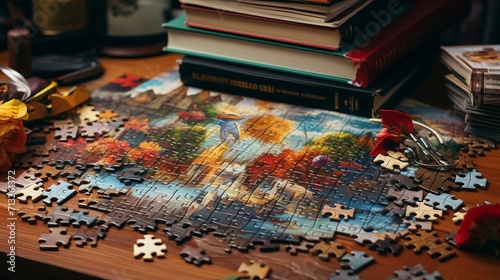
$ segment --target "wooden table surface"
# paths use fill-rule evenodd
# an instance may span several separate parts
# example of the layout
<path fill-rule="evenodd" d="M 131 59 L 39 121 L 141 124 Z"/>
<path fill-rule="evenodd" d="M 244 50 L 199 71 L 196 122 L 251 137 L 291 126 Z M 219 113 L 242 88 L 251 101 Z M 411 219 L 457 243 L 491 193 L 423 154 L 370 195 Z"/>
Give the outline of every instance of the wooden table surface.
<path fill-rule="evenodd" d="M 121 229 L 112 228 L 108 233 L 108 237 L 99 241 L 98 246 L 94 248 L 87 246 L 80 248 L 72 245 L 67 249 L 62 248 L 57 251 L 40 251 L 38 241 L 41 232 L 47 232 L 47 226 L 40 222 L 35 226 L 17 219 L 15 233 L 16 273 L 7 272 L 6 254 L 9 250 L 6 243 L 9 232 L 6 226 L 8 216 L 6 196 L 0 195 L 0 249 L 2 257 L 0 268 L 0 276 L 9 277 L 13 279 L 27 279 L 28 275 L 36 275 L 40 279 L 89 279 L 93 277 L 107 279 L 220 279 L 235 273 L 241 263 L 251 260 L 261 260 L 271 265 L 272 269 L 269 279 L 327 279 L 330 274 L 340 268 L 338 260 L 334 258 L 325 263 L 317 257 L 306 254 L 291 256 L 283 249 L 278 252 L 261 253 L 254 249 L 247 253 L 235 251 L 231 254 L 226 253 L 214 244 L 203 244 L 212 257 L 212 264 L 199 267 L 186 263 L 179 255 L 181 247 L 167 238 L 160 229 L 153 234 L 162 238 L 168 249 L 166 257 L 149 262 L 133 258 L 132 244 L 143 235 L 129 227 Z M 351 237 L 336 235 L 336 240 L 340 240 L 349 251 L 356 250 L 366 251 L 376 259 L 376 263 L 361 271 L 358 275 L 363 279 L 385 279 L 405 265 L 422 264 L 428 272 L 438 271 L 446 279 L 497 279 L 500 272 L 500 259 L 493 256 L 457 250 L 457 256 L 443 263 L 425 253 L 417 256 L 412 250 L 406 249 L 398 256 L 387 255 L 382 256 L 364 246 L 358 245 Z M 137 59 L 124 59 L 102 58 L 106 72 L 101 78 L 85 83 L 92 91 L 123 73 L 132 73 L 151 78 L 175 66 L 175 60 L 180 56 L 168 54 L 163 56 Z M 488 181 L 488 189 L 475 192 L 454 192 L 455 196 L 463 200 L 468 204 L 481 204 L 485 201 L 500 203 L 500 149 L 488 151 L 484 157 L 478 157 L 473 160 L 476 167 Z M 449 101 L 443 97 L 437 99 L 435 93 L 444 90 L 442 74 L 438 69 L 427 78 L 423 84 L 412 93 L 413 98 L 432 103 L 439 107 L 449 107 Z M 451 221 L 452 215 L 449 210 L 434 226 L 434 230 L 442 233 L 453 232 L 459 227 Z M 197 247 L 203 239 L 191 239 L 187 244 Z M 6 65 L 6 52 L 0 52 L 0 65 Z M 77 199 L 73 198 L 64 205 L 77 208 Z M 16 208 L 30 206 L 31 202 L 27 205 L 16 202 Z"/>

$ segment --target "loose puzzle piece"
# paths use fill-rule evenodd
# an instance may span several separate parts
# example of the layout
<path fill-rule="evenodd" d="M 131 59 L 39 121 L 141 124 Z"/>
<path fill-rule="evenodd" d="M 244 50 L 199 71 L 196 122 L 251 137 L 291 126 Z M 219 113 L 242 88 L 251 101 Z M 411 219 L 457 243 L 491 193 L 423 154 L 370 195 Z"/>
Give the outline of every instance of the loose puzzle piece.
<path fill-rule="evenodd" d="M 92 247 L 96 247 L 97 246 L 97 242 L 99 238 L 104 238 L 105 234 L 105 232 L 101 230 L 91 230 L 93 231 L 82 229 L 84 228 L 80 228 L 74 235 L 73 238 L 75 242 L 78 247 L 82 247 L 86 245 L 88 241 Z"/>
<path fill-rule="evenodd" d="M 442 215 L 442 210 L 437 210 L 430 206 L 425 205 L 424 203 L 421 203 L 416 207 L 407 206 L 406 213 L 406 217 L 410 217 L 414 216 L 417 220 L 432 221 L 437 220 L 437 217 L 441 217 Z"/>
<path fill-rule="evenodd" d="M 422 190 L 416 191 L 412 191 L 408 189 L 404 188 L 405 189 L 398 189 L 394 187 L 391 187 L 388 192 L 387 197 L 390 200 L 394 200 L 393 202 L 397 205 L 401 206 L 405 203 L 415 205 L 418 201 L 422 201 L 423 196 L 423 192 Z"/>
<path fill-rule="evenodd" d="M 288 252 L 292 255 L 296 255 L 299 253 L 297 252 L 309 253 L 310 249 L 315 246 L 316 243 L 315 242 L 311 242 L 306 240 L 302 240 L 300 244 L 297 245 L 293 244 L 289 244 L 285 245 L 285 248 L 287 252 Z"/>
<path fill-rule="evenodd" d="M 430 221 L 418 221 L 414 219 L 409 219 L 411 220 L 404 220 L 403 223 L 408 226 L 408 230 L 414 232 L 418 230 L 425 230 L 429 231 L 432 230 L 432 222 Z"/>
<path fill-rule="evenodd" d="M 318 255 L 321 260 L 328 261 L 331 255 L 339 259 L 346 253 L 346 249 L 345 249 L 343 244 L 335 241 L 327 242 L 323 240 L 313 246 L 310 250 L 310 253 L 314 255 Z"/>
<path fill-rule="evenodd" d="M 165 251 L 167 250 L 167 246 L 164 244 L 162 244 L 162 239 L 157 238 L 156 240 L 153 235 L 144 235 L 144 239 L 138 239 L 134 247 L 134 258 L 138 258 L 142 256 L 144 261 L 152 261 L 154 256 L 161 257 L 165 257 Z"/>
<path fill-rule="evenodd" d="M 355 272 L 357 272 L 369 265 L 375 261 L 374 257 L 369 256 L 363 251 L 351 251 L 351 253 L 343 256 L 340 260 L 340 264 L 341 268 L 346 269 L 350 269 Z"/>
<path fill-rule="evenodd" d="M 482 177 L 482 174 L 476 171 L 478 170 L 474 169 L 472 171 L 464 173 L 458 173 L 455 179 L 455 183 L 459 184 L 461 185 L 461 189 L 471 191 L 476 191 L 477 187 L 484 189 L 486 189 L 487 183 L 487 179 Z"/>
<path fill-rule="evenodd" d="M 380 254 L 384 255 L 388 252 L 392 253 L 395 256 L 399 255 L 402 252 L 403 248 L 401 244 L 397 244 L 397 241 L 394 240 L 388 237 L 387 237 L 383 240 L 378 240 L 375 242 L 369 245 L 369 249 L 374 250 L 378 250 L 376 251 Z"/>
<path fill-rule="evenodd" d="M 46 196 L 43 200 L 44 203 L 50 206 L 51 206 L 53 201 L 58 202 L 56 203 L 60 205 L 62 204 L 73 196 L 77 193 L 76 190 L 72 190 L 72 184 L 69 183 L 61 180 L 59 180 L 59 184 L 58 185 L 54 184 L 49 187 L 48 190 L 43 191 L 43 196 Z"/>
<path fill-rule="evenodd" d="M 439 255 L 438 260 L 443 261 L 455 255 L 455 251 L 446 243 L 442 244 L 436 232 L 432 232 L 424 231 L 419 231 L 419 232 L 407 235 L 405 237 L 408 241 L 404 243 L 407 248 L 414 248 L 415 253 L 419 253 L 423 250 L 428 250 L 428 253 L 432 256 Z"/>
<path fill-rule="evenodd" d="M 345 206 L 339 203 L 336 203 L 334 207 L 332 207 L 326 204 L 323 208 L 322 213 L 323 216 L 330 214 L 330 220 L 334 221 L 332 220 L 338 221 L 342 219 L 347 220 L 350 218 L 354 218 L 355 209 L 354 208 L 350 209 L 345 209 Z"/>
<path fill-rule="evenodd" d="M 361 280 L 361 278 L 351 270 L 338 269 L 340 270 L 336 270 L 335 274 L 330 274 L 328 280 Z"/>
<path fill-rule="evenodd" d="M 59 246 L 69 247 L 71 238 L 71 234 L 66 234 L 68 228 L 62 227 L 55 227 L 53 228 L 49 228 L 51 234 L 42 233 L 39 239 L 39 246 L 41 250 L 58 250 Z"/>
<path fill-rule="evenodd" d="M 419 264 L 412 267 L 408 266 L 404 266 L 403 269 L 398 270 L 394 271 L 394 275 L 387 278 L 387 280 L 436 280 L 443 279 L 438 271 L 436 271 L 432 273 L 428 273 L 425 269 L 421 264 Z"/>
<path fill-rule="evenodd" d="M 37 219 L 41 220 L 46 216 L 47 212 L 45 209 L 45 206 L 39 206 L 35 208 L 37 209 L 29 208 L 22 208 L 18 211 L 18 215 L 21 216 L 21 219 L 30 223 L 31 224 L 36 224 Z"/>
<path fill-rule="evenodd" d="M 461 212 L 459 211 L 455 212 L 453 217 L 452 220 L 453 222 L 458 224 L 458 223 L 462 222 L 467 212 L 466 211 L 466 209 L 464 209 L 465 212 Z"/>
<path fill-rule="evenodd" d="M 181 252 L 180 251 L 180 256 L 183 257 L 186 262 L 194 264 L 198 266 L 200 266 L 204 263 L 210 264 L 211 263 L 211 259 L 208 255 L 207 257 L 205 250 L 201 248 L 196 248 L 189 246 L 185 246 Z"/>
<path fill-rule="evenodd" d="M 51 214 L 44 217 L 43 216 L 43 220 L 48 224 L 48 226 L 54 227 L 59 225 L 65 223 L 66 225 L 70 223 L 70 219 L 72 214 L 74 211 L 73 209 L 68 209 L 68 207 L 64 206 L 57 206 L 52 212 Z"/>
<path fill-rule="evenodd" d="M 259 262 L 251 261 L 251 264 L 249 265 L 245 263 L 241 263 L 238 269 L 238 272 L 242 272 L 248 274 L 249 278 L 251 279 L 255 279 L 255 277 L 262 280 L 266 278 L 269 274 L 271 270 L 271 268 L 261 262 Z"/>
<path fill-rule="evenodd" d="M 43 197 L 44 189 L 42 185 L 33 184 L 23 189 L 19 190 L 15 193 L 15 195 L 20 202 L 27 203 L 27 200 L 30 199 L 35 202 Z"/>
<path fill-rule="evenodd" d="M 437 209 L 445 211 L 449 208 L 450 208 L 455 211 L 463 204 L 463 200 L 459 199 L 455 199 L 453 195 L 444 193 L 437 195 L 430 193 L 428 193 L 424 200 L 425 200 L 425 204 L 429 206 L 433 206 L 436 210 Z"/>
<path fill-rule="evenodd" d="M 381 167 L 391 171 L 403 170 L 404 169 L 409 165 L 408 158 L 405 157 L 401 152 L 397 152 L 391 151 L 389 150 L 387 156 L 380 154 L 375 157 L 374 162 L 376 163 L 380 163 Z"/>

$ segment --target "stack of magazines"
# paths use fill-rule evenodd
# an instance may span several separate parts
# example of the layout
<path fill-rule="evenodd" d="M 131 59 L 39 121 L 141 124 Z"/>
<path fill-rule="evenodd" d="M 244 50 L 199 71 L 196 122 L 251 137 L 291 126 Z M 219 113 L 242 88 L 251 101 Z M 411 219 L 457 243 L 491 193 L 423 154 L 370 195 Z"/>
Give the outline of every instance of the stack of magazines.
<path fill-rule="evenodd" d="M 433 48 L 431 43 L 447 27 L 457 22 L 468 10 L 468 0 L 421 0 L 417 1 L 403 0 L 180 0 L 185 14 L 163 25 L 168 32 L 167 52 L 180 53 L 186 55 L 179 63 L 180 78 L 185 85 L 208 90 L 313 107 L 368 117 L 375 116 L 378 109 L 392 106 L 429 72 L 433 55 L 439 53 L 439 48 Z"/>
<path fill-rule="evenodd" d="M 445 76 L 449 97 L 453 102 L 454 106 L 463 116 L 466 123 L 465 132 L 500 142 L 500 124 L 497 119 L 500 119 L 500 45 L 477 45 L 475 46 L 446 46 L 442 47 L 441 59 L 446 66 L 450 69 L 452 73 Z"/>

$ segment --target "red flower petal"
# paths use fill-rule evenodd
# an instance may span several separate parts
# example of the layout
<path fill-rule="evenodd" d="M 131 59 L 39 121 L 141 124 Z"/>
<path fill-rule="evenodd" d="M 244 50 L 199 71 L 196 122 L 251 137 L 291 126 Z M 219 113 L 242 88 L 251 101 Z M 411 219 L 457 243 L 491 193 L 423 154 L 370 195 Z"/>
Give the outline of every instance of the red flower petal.
<path fill-rule="evenodd" d="M 478 248 L 489 242 L 494 243 L 500 242 L 500 204 L 492 204 L 490 205 L 484 205 L 472 208 L 468 210 L 455 237 L 455 242 L 462 247 L 474 247 Z"/>
<path fill-rule="evenodd" d="M 396 110 L 386 110 L 382 109 L 378 111 L 382 122 L 383 126 L 390 130 L 393 130 L 393 134 L 409 134 L 413 133 L 414 129 L 412 119 L 409 115 L 400 111 Z"/>
<path fill-rule="evenodd" d="M 381 138 L 379 138 L 376 144 L 370 152 L 370 155 L 375 156 L 379 154 L 386 154 L 388 150 L 392 149 L 395 145 L 395 142 L 393 141 L 394 137 L 389 134 L 387 134 Z"/>

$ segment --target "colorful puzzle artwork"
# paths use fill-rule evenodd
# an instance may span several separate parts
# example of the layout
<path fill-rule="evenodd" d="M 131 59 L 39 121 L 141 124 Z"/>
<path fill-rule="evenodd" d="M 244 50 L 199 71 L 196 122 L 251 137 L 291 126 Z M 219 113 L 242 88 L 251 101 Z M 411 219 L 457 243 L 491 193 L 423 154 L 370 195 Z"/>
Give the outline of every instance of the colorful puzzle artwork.
<path fill-rule="evenodd" d="M 381 252 L 399 253 L 400 248 L 390 236 L 416 229 L 417 225 L 407 218 L 419 219 L 431 223 L 437 210 L 433 206 L 458 208 L 452 195 L 422 195 L 434 182 L 421 180 L 422 167 L 411 165 L 397 173 L 387 170 L 369 154 L 381 125 L 364 118 L 321 110 L 268 102 L 232 95 L 221 94 L 182 86 L 177 72 L 169 72 L 147 81 L 132 75 L 124 75 L 106 86 L 92 93 L 91 103 L 68 113 L 61 119 L 46 122 L 46 126 L 38 126 L 30 137 L 36 140 L 54 131 L 56 140 L 32 141 L 27 153 L 17 161 L 16 167 L 27 169 L 19 180 L 19 201 L 42 200 L 47 207 L 23 211 L 23 219 L 34 224 L 38 218 L 53 226 L 85 227 L 75 234 L 78 246 L 84 246 L 87 241 L 94 247 L 111 227 L 120 228 L 128 225 L 142 233 L 155 232 L 161 223 L 164 236 L 180 244 L 194 237 L 198 238 L 212 234 L 225 242 L 228 249 L 235 248 L 244 252 L 257 246 L 262 251 L 279 250 L 277 244 L 285 243 L 292 254 L 315 251 L 328 261 L 331 252 L 326 249 L 316 250 L 320 244 L 332 244 L 336 233 L 373 241 L 372 249 Z M 59 244 L 66 245 L 70 235 L 61 235 L 64 231 L 57 228 L 55 239 L 43 232 L 43 248 L 57 249 Z M 63 205 L 77 193 L 79 209 L 69 209 Z M 421 216 L 412 205 L 427 208 Z M 192 259 L 195 248 L 183 254 Z M 100 212 L 100 216 L 87 215 L 89 210 Z M 332 255 L 340 258 L 345 254 L 335 251 Z M 45 183 L 50 178 L 55 184 Z"/>

